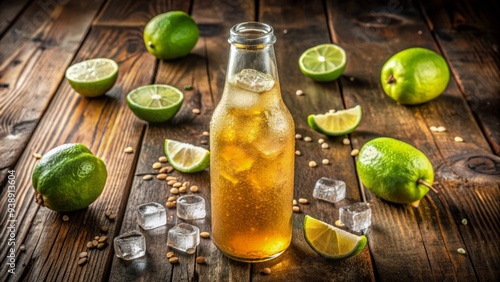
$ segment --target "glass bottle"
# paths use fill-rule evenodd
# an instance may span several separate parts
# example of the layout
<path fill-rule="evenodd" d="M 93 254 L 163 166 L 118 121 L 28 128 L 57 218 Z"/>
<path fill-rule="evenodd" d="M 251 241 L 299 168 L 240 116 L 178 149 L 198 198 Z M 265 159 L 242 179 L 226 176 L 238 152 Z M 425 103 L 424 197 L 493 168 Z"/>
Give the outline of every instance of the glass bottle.
<path fill-rule="evenodd" d="M 276 257 L 285 251 L 291 242 L 292 232 L 292 206 L 294 183 L 295 126 L 291 115 L 282 100 L 273 45 L 276 40 L 271 26 L 263 23 L 253 22 L 236 24 L 231 28 L 229 41 L 231 45 L 223 95 L 213 114 L 210 126 L 210 157 L 212 228 L 212 238 L 217 247 L 227 256 L 238 261 L 251 262 L 265 261 Z"/>

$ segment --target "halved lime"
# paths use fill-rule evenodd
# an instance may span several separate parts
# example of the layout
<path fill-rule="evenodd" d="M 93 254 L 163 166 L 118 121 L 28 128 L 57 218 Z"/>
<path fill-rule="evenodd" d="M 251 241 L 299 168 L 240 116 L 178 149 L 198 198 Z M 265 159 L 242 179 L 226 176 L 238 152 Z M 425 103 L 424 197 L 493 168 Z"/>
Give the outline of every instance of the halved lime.
<path fill-rule="evenodd" d="M 139 87 L 131 91 L 127 96 L 127 103 L 129 107 L 136 116 L 141 119 L 153 123 L 164 122 L 172 118 L 178 111 L 183 103 L 184 95 L 180 90 L 170 85 L 158 84 L 153 84 Z"/>
<path fill-rule="evenodd" d="M 366 245 L 367 239 L 364 235 L 358 236 L 328 224 L 312 217 L 306 215 L 304 219 L 303 227 L 305 239 L 312 249 L 325 258 L 337 260 L 349 258 L 361 252 Z"/>
<path fill-rule="evenodd" d="M 327 81 L 332 81 L 338 78 L 343 72 L 346 66 L 347 58 L 345 51 L 339 46 L 332 44 L 321 44 L 323 45 L 318 45 L 307 50 L 303 53 L 299 59 L 299 67 L 302 73 L 307 76 L 316 81 L 324 82 Z"/>
<path fill-rule="evenodd" d="M 164 149 L 165 153 L 169 162 L 176 170 L 187 173 L 192 173 L 201 171 L 209 167 L 210 163 L 210 155 L 209 151 L 203 148 L 173 140 L 165 139 Z"/>
<path fill-rule="evenodd" d="M 311 115 L 308 116 L 308 123 L 311 128 L 319 132 L 329 136 L 338 136 L 347 134 L 352 132 L 359 124 L 361 120 L 362 116 L 362 110 L 360 104 L 354 107 L 349 109 L 341 110 L 332 113 L 330 112 L 325 114 Z"/>
<path fill-rule="evenodd" d="M 113 87 L 118 75 L 118 64 L 113 60 L 105 58 L 96 58 L 77 63 L 69 67 L 66 71 L 65 76 L 69 83 L 76 92 L 86 97 L 96 97 L 104 94 Z"/>

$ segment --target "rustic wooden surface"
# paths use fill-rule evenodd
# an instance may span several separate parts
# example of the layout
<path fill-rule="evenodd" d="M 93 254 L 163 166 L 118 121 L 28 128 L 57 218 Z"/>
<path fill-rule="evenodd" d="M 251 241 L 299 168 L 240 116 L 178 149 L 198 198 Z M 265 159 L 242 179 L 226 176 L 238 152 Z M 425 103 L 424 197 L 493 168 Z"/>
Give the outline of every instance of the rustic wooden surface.
<path fill-rule="evenodd" d="M 0 199 L 0 281 L 9 281 L 399 281 L 497 281 L 500 277 L 500 102 L 500 79 L 497 24 L 500 7 L 495 1 L 391 1 L 249 1 L 245 0 L 175 1 L 65 0 L 4 1 L 0 2 Z M 202 132 L 208 131 L 210 118 L 223 90 L 229 45 L 227 41 L 229 28 L 236 23 L 253 20 L 267 22 L 273 26 L 278 40 L 275 46 L 283 97 L 295 120 L 297 133 L 312 137 L 314 142 L 297 141 L 296 147 L 303 153 L 296 159 L 295 198 L 304 197 L 312 201 L 293 217 L 294 230 L 292 245 L 281 257 L 264 263 L 249 264 L 232 261 L 221 254 L 209 239 L 202 239 L 195 255 L 177 253 L 180 264 L 171 265 L 165 258 L 167 230 L 178 222 L 174 210 L 168 210 L 168 226 L 148 231 L 141 230 L 135 220 L 135 206 L 152 201 L 163 203 L 168 192 L 167 184 L 159 180 L 143 181 L 142 175 L 155 172 L 150 166 L 163 152 L 163 139 L 169 138 L 204 146 Z M 377 136 L 390 136 L 413 144 L 427 155 L 435 168 L 438 194 L 431 193 L 422 200 L 419 208 L 392 204 L 379 199 L 359 184 L 351 151 Z M 71 142 L 82 142 L 106 162 L 109 174 L 105 190 L 99 199 L 85 210 L 68 214 L 69 222 L 62 221 L 62 215 L 40 207 L 34 202 L 30 176 L 37 161 L 31 153 L 44 153 L 56 146 Z M 398 105 L 385 95 L 380 87 L 379 76 L 382 65 L 392 54 L 412 46 L 422 46 L 443 54 L 452 70 L 452 79 L 443 95 L 427 104 L 409 107 Z M 302 223 L 305 213 L 331 223 L 338 219 L 338 206 L 364 200 L 372 204 L 373 224 L 366 232 L 368 247 L 359 255 L 340 262 L 327 262 L 312 251 L 303 238 Z M 146 51 L 142 38 L 142 28 L 152 16 L 171 10 L 182 10 L 191 14 L 200 27 L 201 38 L 189 56 L 173 61 L 158 61 Z M 167 83 L 182 89 L 186 84 L 194 87 L 185 91 L 185 102 L 175 119 L 160 125 L 150 125 L 137 119 L 126 106 L 125 95 L 135 87 L 153 83 Z M 112 57 L 119 65 L 119 77 L 115 86 L 103 98 L 85 99 L 75 93 L 64 78 L 64 70 L 73 63 L 96 57 Z M 338 44 L 348 52 L 348 64 L 343 76 L 332 83 L 316 83 L 300 74 L 296 61 L 302 52 L 311 46 L 330 42 Z M 308 114 L 359 105 L 363 107 L 363 122 L 350 136 L 351 146 L 342 145 L 343 137 L 327 138 L 311 130 L 305 121 Z M 127 262 L 117 258 L 111 246 L 113 237 L 136 228 L 146 236 L 148 251 L 146 257 Z M 346 199 L 336 205 L 312 200 L 313 183 L 323 175 L 344 180 L 349 188 Z M 7 175 L 12 169 L 16 178 L 15 209 L 16 275 L 8 274 L 9 232 Z M 110 246 L 101 251 L 90 250 L 88 265 L 77 266 L 77 257 L 103 225 L 107 226 Z M 210 199 L 209 170 L 191 175 L 173 172 L 175 176 L 200 186 L 200 196 Z M 318 162 L 327 157 L 332 164 L 311 169 L 307 165 L 310 159 Z M 211 231 L 209 213 L 207 219 L 195 221 L 202 231 Z M 448 129 L 445 133 L 433 133 L 428 127 L 442 125 Z M 315 141 L 324 137 L 332 148 L 324 150 Z M 103 213 L 109 210 L 117 212 L 117 220 L 109 221 Z M 207 258 L 206 265 L 195 264 L 196 254 Z M 272 268 L 272 275 L 259 274 L 264 267 Z M 127 146 L 134 148 L 134 154 L 122 153 Z M 302 89 L 307 95 L 296 97 L 296 89 Z M 453 142 L 454 136 L 462 136 L 464 143 Z M 191 113 L 192 108 L 201 108 L 201 115 Z M 457 248 L 465 248 L 466 255 L 458 254 Z"/>

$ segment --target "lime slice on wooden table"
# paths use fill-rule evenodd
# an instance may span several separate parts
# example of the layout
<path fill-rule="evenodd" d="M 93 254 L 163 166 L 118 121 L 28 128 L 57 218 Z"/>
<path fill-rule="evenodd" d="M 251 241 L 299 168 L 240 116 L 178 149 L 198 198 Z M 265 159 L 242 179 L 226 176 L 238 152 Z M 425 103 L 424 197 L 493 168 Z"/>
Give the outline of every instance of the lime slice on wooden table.
<path fill-rule="evenodd" d="M 338 260 L 349 258 L 361 252 L 366 245 L 367 239 L 364 235 L 358 236 L 328 224 L 312 217 L 306 215 L 304 219 L 303 227 L 305 239 L 312 249 L 322 256 L 329 259 Z"/>
<path fill-rule="evenodd" d="M 127 104 L 134 114 L 139 118 L 148 122 L 157 123 L 166 121 L 172 118 L 178 111 L 183 103 L 184 97 L 183 93 L 178 89 L 170 85 L 158 84 L 153 84 L 139 87 L 131 91 L 127 96 Z"/>
<path fill-rule="evenodd" d="M 105 94 L 110 89 L 111 89 L 116 81 L 118 74 L 118 64 L 113 60 L 105 58 L 97 58 L 80 62 L 70 66 L 66 71 L 65 76 L 69 83 L 76 92 L 86 97 L 96 97 Z"/>
<path fill-rule="evenodd" d="M 323 44 L 311 48 L 305 51 L 299 58 L 299 67 L 302 73 L 314 80 L 321 82 L 332 81 L 338 78 L 343 72 L 346 66 L 347 58 L 345 51 L 339 46 L 332 44 Z"/>
<path fill-rule="evenodd" d="M 209 167 L 210 163 L 210 155 L 209 151 L 201 147 L 196 146 L 189 144 L 180 142 L 175 140 L 165 139 L 164 150 L 167 158 L 170 164 L 177 170 L 186 173 L 192 173 L 201 171 Z"/>
<path fill-rule="evenodd" d="M 347 134 L 352 132 L 359 124 L 362 118 L 362 110 L 360 104 L 354 107 L 349 109 L 341 110 L 331 113 L 312 115 L 308 115 L 308 123 L 311 128 L 319 132 L 329 136 L 339 136 Z"/>

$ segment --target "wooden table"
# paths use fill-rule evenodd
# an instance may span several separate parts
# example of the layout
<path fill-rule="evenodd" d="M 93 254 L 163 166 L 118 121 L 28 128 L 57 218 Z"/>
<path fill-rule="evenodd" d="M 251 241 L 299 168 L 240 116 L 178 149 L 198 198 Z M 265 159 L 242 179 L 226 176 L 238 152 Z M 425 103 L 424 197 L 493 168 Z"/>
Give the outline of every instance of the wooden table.
<path fill-rule="evenodd" d="M 389 0 L 357 2 L 349 1 L 240 1 L 218 0 L 207 1 L 39 0 L 2 1 L 0 8 L 0 149 L 1 224 L 0 275 L 2 281 L 249 281 L 494 281 L 500 279 L 500 118 L 499 33 L 495 27 L 500 9 L 496 1 L 403 1 Z M 296 146 L 303 154 L 296 158 L 295 198 L 307 198 L 312 202 L 293 215 L 294 232 L 291 247 L 279 258 L 264 263 L 248 264 L 231 261 L 219 252 L 210 239 L 202 239 L 195 255 L 177 254 L 181 262 L 172 266 L 165 258 L 167 230 L 175 224 L 175 210 L 168 210 L 169 226 L 147 231 L 141 230 L 135 220 L 135 206 L 150 201 L 164 203 L 169 189 L 164 181 L 143 181 L 142 175 L 154 172 L 151 166 L 163 153 L 163 140 L 168 138 L 204 146 L 202 132 L 208 130 L 210 118 L 223 90 L 229 45 L 227 41 L 229 28 L 236 23 L 254 20 L 266 22 L 274 26 L 277 39 L 275 46 L 283 98 L 294 116 L 297 133 L 312 137 L 314 142 L 297 141 Z M 350 151 L 379 136 L 390 136 L 413 144 L 427 155 L 435 168 L 438 194 L 429 193 L 417 208 L 385 202 L 360 186 Z M 69 214 L 69 221 L 63 221 L 63 215 L 38 206 L 33 199 L 31 173 L 37 162 L 32 153 L 42 154 L 59 145 L 73 142 L 83 143 L 106 162 L 109 175 L 103 195 L 87 209 Z M 422 46 L 443 54 L 452 70 L 452 78 L 442 97 L 418 106 L 400 106 L 383 93 L 379 80 L 381 66 L 393 53 L 412 46 Z M 339 206 L 363 200 L 372 204 L 373 224 L 367 231 L 368 245 L 359 255 L 340 262 L 330 262 L 317 255 L 305 242 L 302 232 L 303 217 L 307 214 L 331 223 L 338 219 Z M 146 51 L 142 37 L 143 26 L 154 15 L 171 10 L 184 10 L 191 14 L 200 27 L 201 37 L 190 56 L 174 61 L 158 61 Z M 186 98 L 181 110 L 171 122 L 159 125 L 149 125 L 137 119 L 126 105 L 125 95 L 135 87 L 153 83 L 165 83 L 181 88 L 192 84 L 193 90 L 184 91 Z M 64 78 L 66 68 L 76 62 L 97 57 L 113 58 L 119 64 L 120 72 L 116 85 L 103 98 L 85 99 L 75 93 Z M 333 83 L 315 83 L 301 74 L 296 61 L 304 50 L 315 45 L 334 41 L 348 51 L 348 64 L 343 76 Z M 327 139 L 331 149 L 321 149 L 316 140 L 325 137 L 311 130 L 305 121 L 308 114 L 351 107 L 360 104 L 365 114 L 360 125 L 349 137 L 351 145 L 342 145 L 343 137 Z M 116 258 L 111 243 L 112 238 L 126 231 L 140 229 L 147 239 L 147 256 L 128 262 Z M 346 200 L 336 204 L 313 200 L 312 193 L 314 182 L 323 176 L 344 180 L 348 188 Z M 77 266 L 78 253 L 87 250 L 86 243 L 98 234 L 102 225 L 107 226 L 110 246 L 102 250 L 91 250 L 87 265 Z M 210 200 L 209 170 L 195 174 L 171 173 L 200 187 L 200 195 Z M 9 274 L 10 250 L 10 237 L 15 238 L 15 275 Z M 320 161 L 326 157 L 333 163 L 312 168 L 307 165 L 310 160 Z M 211 231 L 210 219 L 195 222 L 202 231 Z M 117 219 L 112 223 L 104 215 L 109 210 L 117 212 Z M 432 132 L 429 126 L 446 126 L 445 133 Z M 195 264 L 197 254 L 206 257 L 206 265 Z M 269 276 L 260 273 L 266 266 L 273 270 Z M 134 155 L 122 152 L 127 146 L 134 148 Z M 305 96 L 295 96 L 296 89 L 304 90 Z M 454 142 L 455 135 L 464 138 L 464 143 Z M 201 109 L 201 115 L 192 114 L 193 107 Z M 16 199 L 9 211 L 8 199 Z M 457 253 L 462 247 L 467 253 Z"/>

